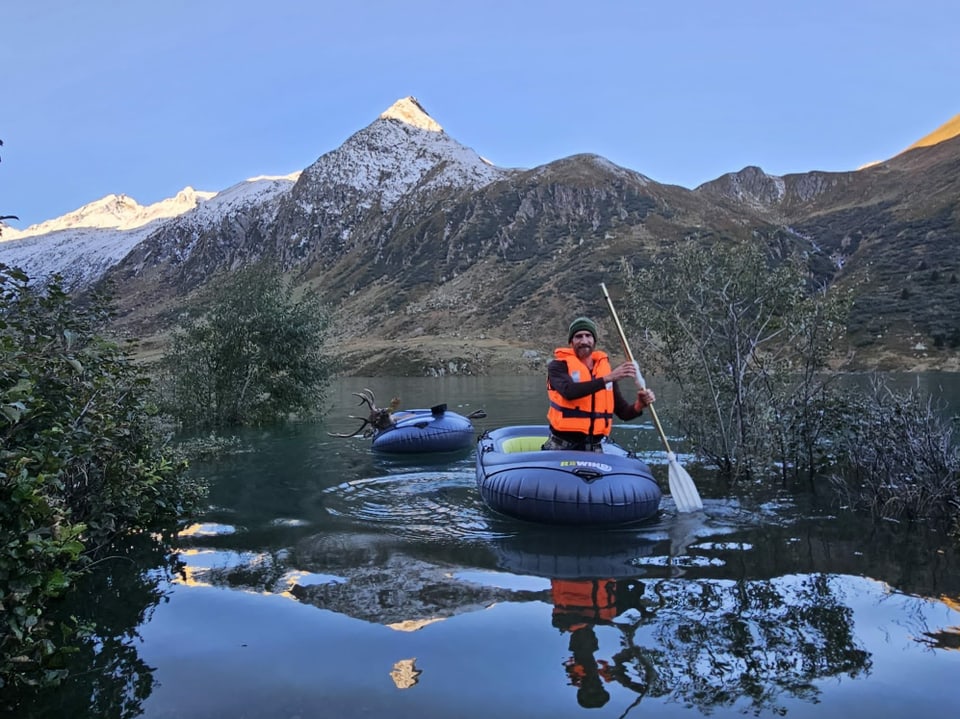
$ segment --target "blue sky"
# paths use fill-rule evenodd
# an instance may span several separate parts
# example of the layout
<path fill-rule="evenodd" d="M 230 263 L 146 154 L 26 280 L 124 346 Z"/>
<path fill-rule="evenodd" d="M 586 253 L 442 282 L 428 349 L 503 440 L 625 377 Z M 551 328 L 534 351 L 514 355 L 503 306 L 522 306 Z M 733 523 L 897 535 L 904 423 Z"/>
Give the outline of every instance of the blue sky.
<path fill-rule="evenodd" d="M 842 171 L 890 157 L 960 113 L 960 4 L 954 0 L 589 0 L 487 0 L 465 4 L 456 0 L 258 0 L 32 0 L 5 4 L 0 14 L 0 214 L 19 214 L 18 228 L 58 216 L 110 193 L 124 193 L 145 205 L 170 197 L 185 186 L 216 192 L 249 177 L 301 170 L 370 123 L 396 100 L 412 94 L 449 135 L 502 167 L 532 167 L 581 152 L 596 153 L 661 182 L 691 187 L 751 164 L 777 175 L 814 170 Z"/>

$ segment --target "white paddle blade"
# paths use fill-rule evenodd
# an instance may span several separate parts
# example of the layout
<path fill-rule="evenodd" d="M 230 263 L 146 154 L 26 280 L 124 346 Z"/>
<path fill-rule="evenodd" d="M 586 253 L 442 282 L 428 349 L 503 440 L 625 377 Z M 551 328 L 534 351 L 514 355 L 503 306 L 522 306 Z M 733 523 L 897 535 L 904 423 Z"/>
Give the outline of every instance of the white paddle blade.
<path fill-rule="evenodd" d="M 679 512 L 686 513 L 697 511 L 704 507 L 698 491 L 692 479 L 686 471 L 677 461 L 675 456 L 672 452 L 668 454 L 669 463 L 668 480 L 670 493 L 673 498 Z"/>

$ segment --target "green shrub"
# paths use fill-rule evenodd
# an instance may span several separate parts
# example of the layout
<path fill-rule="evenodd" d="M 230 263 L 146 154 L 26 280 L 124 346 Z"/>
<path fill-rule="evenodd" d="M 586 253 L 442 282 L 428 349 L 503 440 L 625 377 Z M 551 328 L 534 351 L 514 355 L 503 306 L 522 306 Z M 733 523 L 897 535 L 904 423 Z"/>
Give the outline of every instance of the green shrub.
<path fill-rule="evenodd" d="M 38 290 L 23 272 L 0 264 L 0 550 L 0 684 L 46 684 L 62 679 L 63 658 L 83 628 L 64 624 L 57 632 L 47 614 L 50 602 L 69 588 L 100 548 L 120 535 L 172 523 L 199 502 L 203 489 L 185 478 L 185 466 L 166 445 L 149 398 L 149 380 L 123 347 L 101 335 L 110 316 L 108 298 L 97 295 L 82 307 L 70 301 L 57 277 Z"/>
<path fill-rule="evenodd" d="M 271 423 L 293 415 L 308 416 L 317 413 L 333 371 L 333 362 L 322 352 L 330 317 L 317 295 L 309 291 L 296 299 L 293 288 L 273 265 L 256 265 L 228 274 L 213 282 L 174 332 L 171 348 L 160 363 L 161 395 L 164 409 L 188 427 L 217 427 Z"/>

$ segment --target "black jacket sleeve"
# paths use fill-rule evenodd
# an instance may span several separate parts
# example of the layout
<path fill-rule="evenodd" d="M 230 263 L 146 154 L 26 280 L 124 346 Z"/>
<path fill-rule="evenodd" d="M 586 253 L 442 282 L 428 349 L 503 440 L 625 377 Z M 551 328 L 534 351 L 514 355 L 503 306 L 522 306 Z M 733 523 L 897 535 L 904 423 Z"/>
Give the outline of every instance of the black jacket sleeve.
<path fill-rule="evenodd" d="M 592 394 L 605 387 L 602 378 L 591 379 L 583 382 L 576 382 L 572 380 L 566 362 L 562 360 L 552 360 L 548 366 L 548 381 L 551 387 L 567 400 L 575 400 Z"/>

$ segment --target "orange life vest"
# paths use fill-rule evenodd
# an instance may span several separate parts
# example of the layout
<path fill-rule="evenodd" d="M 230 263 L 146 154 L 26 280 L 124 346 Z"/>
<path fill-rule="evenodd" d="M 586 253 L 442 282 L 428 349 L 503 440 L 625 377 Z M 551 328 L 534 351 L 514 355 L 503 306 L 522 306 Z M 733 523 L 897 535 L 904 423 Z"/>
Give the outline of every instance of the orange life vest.
<path fill-rule="evenodd" d="M 548 379 L 547 387 L 550 406 L 547 415 L 548 422 L 557 432 L 578 432 L 588 435 L 609 435 L 612 425 L 614 410 L 614 395 L 610 385 L 593 394 L 572 401 L 566 399 L 551 387 Z M 568 346 L 555 349 L 555 358 L 566 363 L 571 378 L 577 383 L 604 376 L 612 371 L 608 357 L 603 351 L 595 350 L 592 354 L 593 372 L 578 358 L 574 350 Z"/>
<path fill-rule="evenodd" d="M 580 622 L 571 622 L 568 627 L 571 631 L 579 627 L 600 622 L 608 622 L 617 616 L 615 587 L 616 583 L 613 579 L 574 580 L 556 579 L 551 581 L 552 598 L 554 605 L 553 616 L 563 616 L 571 620 L 578 619 Z"/>

